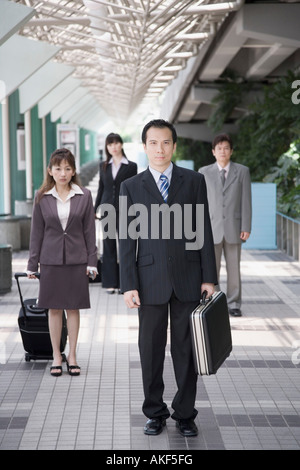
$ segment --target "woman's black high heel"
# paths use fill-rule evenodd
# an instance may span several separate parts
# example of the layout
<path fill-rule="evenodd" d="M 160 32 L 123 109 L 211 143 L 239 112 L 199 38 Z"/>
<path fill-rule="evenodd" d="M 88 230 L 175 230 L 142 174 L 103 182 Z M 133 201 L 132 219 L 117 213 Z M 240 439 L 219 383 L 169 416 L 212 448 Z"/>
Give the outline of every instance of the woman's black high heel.
<path fill-rule="evenodd" d="M 62 366 L 53 366 L 51 367 L 50 368 L 50 374 L 55 377 L 58 377 L 62 375 Z M 53 372 L 53 370 L 58 370 L 58 372 Z"/>
<path fill-rule="evenodd" d="M 67 369 L 68 372 L 70 376 L 79 376 L 80 374 L 80 372 L 81 368 L 77 365 L 69 365 L 68 361 L 66 361 Z M 72 371 L 76 370 L 78 371 L 74 372 Z"/>

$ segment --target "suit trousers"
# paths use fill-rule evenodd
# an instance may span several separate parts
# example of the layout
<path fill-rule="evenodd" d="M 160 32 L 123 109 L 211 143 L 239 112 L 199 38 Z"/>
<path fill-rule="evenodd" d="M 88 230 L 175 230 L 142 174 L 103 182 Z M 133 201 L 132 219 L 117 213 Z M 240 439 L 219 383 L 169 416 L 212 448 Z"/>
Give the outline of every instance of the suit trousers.
<path fill-rule="evenodd" d="M 142 305 L 139 309 L 139 347 L 142 371 L 144 394 L 143 412 L 149 419 L 158 417 L 167 418 L 171 415 L 163 399 L 164 385 L 163 374 L 168 325 L 168 317 L 170 313 L 171 354 L 177 387 L 177 392 L 172 402 L 173 413 L 172 418 L 176 420 L 193 418 L 198 414 L 194 407 L 195 403 L 197 386 L 197 375 L 194 367 L 190 327 L 190 315 L 199 302 L 180 302 L 173 293 L 168 303 L 161 305 Z"/>
<path fill-rule="evenodd" d="M 103 245 L 102 270 L 101 274 L 102 278 L 102 287 L 107 288 L 119 288 L 119 266 L 117 256 L 117 239 L 110 239 L 108 238 L 103 240 Z"/>
<path fill-rule="evenodd" d="M 216 265 L 217 269 L 218 279 L 220 279 L 220 272 L 222 252 L 224 252 L 224 256 L 226 265 L 227 279 L 227 302 L 229 308 L 241 308 L 241 279 L 240 270 L 241 248 L 241 243 L 233 244 L 227 242 L 224 238 L 221 243 L 215 245 L 215 249 Z M 220 285 L 218 288 L 220 289 Z"/>
<path fill-rule="evenodd" d="M 117 211 L 116 223 L 116 227 L 115 238 L 103 238 L 103 247 L 102 266 L 101 270 L 102 282 L 102 287 L 107 288 L 119 288 L 119 275 L 118 252 L 118 221 L 119 219 Z"/>

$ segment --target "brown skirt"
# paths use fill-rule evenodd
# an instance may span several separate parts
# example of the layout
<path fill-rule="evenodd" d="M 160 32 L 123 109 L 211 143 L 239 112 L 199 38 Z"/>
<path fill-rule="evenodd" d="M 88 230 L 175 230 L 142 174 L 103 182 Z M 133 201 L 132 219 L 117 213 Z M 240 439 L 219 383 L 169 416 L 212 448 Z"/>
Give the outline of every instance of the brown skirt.
<path fill-rule="evenodd" d="M 68 309 L 70 310 L 90 308 L 89 284 L 88 277 L 86 274 L 86 265 L 64 265 L 60 266 L 48 265 L 40 265 L 40 285 L 38 305 L 40 308 L 55 309 Z"/>

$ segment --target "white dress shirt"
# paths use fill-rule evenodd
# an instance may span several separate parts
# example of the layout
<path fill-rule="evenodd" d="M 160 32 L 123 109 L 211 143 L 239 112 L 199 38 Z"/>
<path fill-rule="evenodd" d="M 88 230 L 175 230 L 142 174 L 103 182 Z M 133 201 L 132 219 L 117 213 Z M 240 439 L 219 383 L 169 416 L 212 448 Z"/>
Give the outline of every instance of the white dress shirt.
<path fill-rule="evenodd" d="M 57 206 L 58 216 L 62 226 L 63 230 L 65 230 L 67 224 L 70 211 L 70 199 L 76 194 L 83 194 L 83 192 L 79 186 L 75 184 L 72 184 L 68 195 L 66 201 L 63 201 L 60 197 L 57 191 L 55 185 L 52 189 L 45 193 L 45 195 L 51 195 L 57 199 Z"/>
<path fill-rule="evenodd" d="M 230 161 L 224 168 L 220 166 L 219 163 L 217 163 L 219 171 L 222 171 L 224 169 L 225 171 L 225 179 L 227 178 L 230 167 Z"/>
<path fill-rule="evenodd" d="M 168 177 L 169 184 L 170 186 L 172 175 L 173 167 L 173 163 L 171 162 L 167 169 L 162 173 L 154 169 L 149 166 L 149 170 L 154 178 L 155 181 L 159 190 L 160 190 L 161 182 L 160 178 L 161 174 L 163 174 Z"/>
<path fill-rule="evenodd" d="M 121 164 L 129 164 L 128 159 L 123 156 L 118 165 L 115 164 L 113 158 L 110 159 L 108 163 L 112 165 L 112 173 L 113 179 L 115 179 L 119 170 L 121 166 Z"/>

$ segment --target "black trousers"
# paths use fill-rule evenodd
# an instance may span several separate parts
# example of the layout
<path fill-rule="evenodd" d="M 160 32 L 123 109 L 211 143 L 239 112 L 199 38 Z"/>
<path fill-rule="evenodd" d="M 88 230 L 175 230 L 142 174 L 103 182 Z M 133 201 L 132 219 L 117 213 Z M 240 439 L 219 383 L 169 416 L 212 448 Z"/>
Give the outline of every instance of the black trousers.
<path fill-rule="evenodd" d="M 102 268 L 102 287 L 107 288 L 119 288 L 119 275 L 118 252 L 117 244 L 118 242 L 119 218 L 119 215 L 117 211 L 116 216 L 116 227 L 115 238 L 103 238 L 103 245 Z"/>
<path fill-rule="evenodd" d="M 103 240 L 103 246 L 102 269 L 102 287 L 107 288 L 119 288 L 119 266 L 117 256 L 117 239 L 112 239 L 107 238 Z"/>
<path fill-rule="evenodd" d="M 167 418 L 171 415 L 163 399 L 164 385 L 163 374 L 168 325 L 168 317 L 170 314 L 171 352 L 177 387 L 177 392 L 172 402 L 173 413 L 172 418 L 176 420 L 194 418 L 197 414 L 195 403 L 197 387 L 197 376 L 194 367 L 189 319 L 191 313 L 200 302 L 181 303 L 173 294 L 168 303 L 161 305 L 148 306 L 143 304 L 139 309 L 139 347 L 142 371 L 144 394 L 143 412 L 149 419 L 157 417 Z"/>

